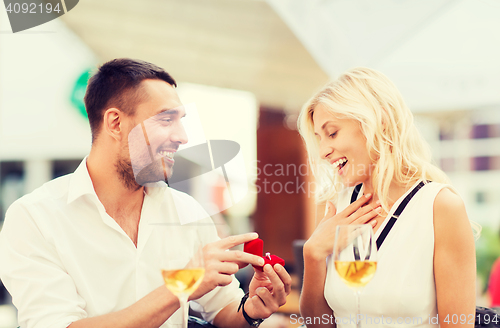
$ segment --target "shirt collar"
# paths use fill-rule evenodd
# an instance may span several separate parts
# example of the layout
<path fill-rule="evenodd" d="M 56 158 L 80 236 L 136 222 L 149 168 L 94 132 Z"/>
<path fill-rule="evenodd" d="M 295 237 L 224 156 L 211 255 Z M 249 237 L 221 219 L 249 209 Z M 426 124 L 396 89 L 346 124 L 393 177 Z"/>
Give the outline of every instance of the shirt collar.
<path fill-rule="evenodd" d="M 144 190 L 145 195 L 146 195 L 152 198 L 152 199 L 156 199 L 159 195 L 161 195 L 168 186 L 165 182 L 161 181 L 154 183 L 149 183 L 145 185 Z"/>
<path fill-rule="evenodd" d="M 97 198 L 93 185 L 92 181 L 88 172 L 87 165 L 86 166 L 87 157 L 85 157 L 72 175 L 69 185 L 68 198 L 68 204 L 72 202 L 83 195 L 92 194 Z"/>
<path fill-rule="evenodd" d="M 97 195 L 95 192 L 92 181 L 90 177 L 86 163 L 88 157 L 85 157 L 80 164 L 73 174 L 70 181 L 68 196 L 68 204 L 72 202 L 80 197 L 84 195 L 94 195 L 98 199 Z M 158 182 L 154 183 L 150 183 L 145 186 L 144 190 L 144 194 L 152 198 L 150 199 L 156 200 L 168 186 L 165 182 Z"/>

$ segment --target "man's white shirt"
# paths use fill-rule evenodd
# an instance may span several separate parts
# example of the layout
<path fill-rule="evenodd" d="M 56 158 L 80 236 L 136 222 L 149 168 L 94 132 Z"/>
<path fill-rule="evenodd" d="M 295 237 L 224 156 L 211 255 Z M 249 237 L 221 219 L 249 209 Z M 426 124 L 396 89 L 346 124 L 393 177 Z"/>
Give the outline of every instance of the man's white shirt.
<path fill-rule="evenodd" d="M 164 283 L 161 273 L 160 260 L 166 257 L 179 263 L 187 263 L 193 251 L 194 239 L 201 238 L 203 244 L 218 240 L 216 229 L 211 219 L 201 206 L 190 196 L 160 184 L 145 188 L 145 193 L 138 233 L 137 247 L 113 218 L 108 215 L 95 192 L 84 160 L 74 173 L 51 181 L 15 202 L 9 209 L 0 236 L 0 277 L 13 298 L 13 303 L 17 307 L 19 324 L 23 328 L 63 328 L 77 320 L 118 311 L 131 305 Z M 212 321 L 220 310 L 228 304 L 242 298 L 243 292 L 239 287 L 235 277 L 230 285 L 217 288 L 196 301 L 196 310 L 201 311 L 206 321 Z M 183 321 L 180 309 L 161 327 L 175 327 Z M 181 227 L 180 222 L 193 222 Z"/>

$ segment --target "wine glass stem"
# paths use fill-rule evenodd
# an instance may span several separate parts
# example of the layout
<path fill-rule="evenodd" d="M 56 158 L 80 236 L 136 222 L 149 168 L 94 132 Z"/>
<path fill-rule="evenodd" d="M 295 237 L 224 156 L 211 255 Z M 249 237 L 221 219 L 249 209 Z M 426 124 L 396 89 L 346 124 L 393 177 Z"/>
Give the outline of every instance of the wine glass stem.
<path fill-rule="evenodd" d="M 183 328 L 187 328 L 188 327 L 188 323 L 189 307 L 188 297 L 179 297 L 180 305 L 181 307 L 183 320 L 182 321 L 182 326 Z"/>
<path fill-rule="evenodd" d="M 360 298 L 361 290 L 357 289 L 355 293 L 356 295 L 356 303 L 357 307 L 356 316 L 356 324 L 357 328 L 361 328 L 361 324 L 360 309 Z"/>

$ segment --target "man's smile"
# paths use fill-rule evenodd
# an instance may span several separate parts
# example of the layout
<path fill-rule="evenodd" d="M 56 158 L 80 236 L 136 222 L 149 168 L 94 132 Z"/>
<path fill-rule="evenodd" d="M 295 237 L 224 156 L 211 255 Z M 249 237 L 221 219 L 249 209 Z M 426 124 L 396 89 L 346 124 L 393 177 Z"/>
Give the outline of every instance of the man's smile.
<path fill-rule="evenodd" d="M 173 163 L 175 162 L 173 158 L 176 151 L 177 150 L 160 150 L 159 149 L 158 154 L 167 161 L 171 163 Z"/>

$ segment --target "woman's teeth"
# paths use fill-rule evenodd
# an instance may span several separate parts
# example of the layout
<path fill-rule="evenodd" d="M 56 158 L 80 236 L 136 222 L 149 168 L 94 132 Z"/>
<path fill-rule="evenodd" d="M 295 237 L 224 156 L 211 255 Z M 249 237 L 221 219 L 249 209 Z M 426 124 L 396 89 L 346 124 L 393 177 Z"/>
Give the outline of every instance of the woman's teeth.
<path fill-rule="evenodd" d="M 342 158 L 338 160 L 332 164 L 335 167 L 340 167 L 347 162 L 347 159 L 346 158 Z"/>
<path fill-rule="evenodd" d="M 171 159 L 173 159 L 174 155 L 174 152 L 160 151 L 159 154 L 163 157 L 167 157 Z"/>

